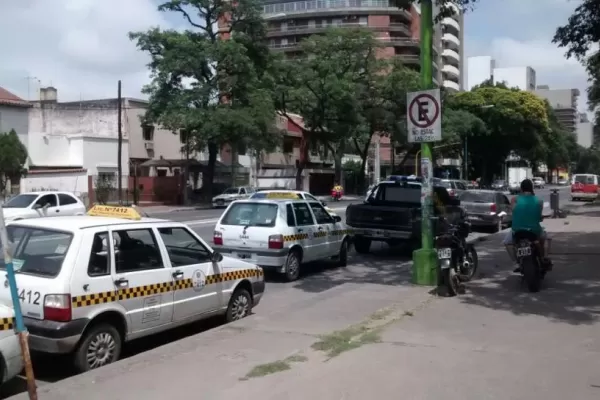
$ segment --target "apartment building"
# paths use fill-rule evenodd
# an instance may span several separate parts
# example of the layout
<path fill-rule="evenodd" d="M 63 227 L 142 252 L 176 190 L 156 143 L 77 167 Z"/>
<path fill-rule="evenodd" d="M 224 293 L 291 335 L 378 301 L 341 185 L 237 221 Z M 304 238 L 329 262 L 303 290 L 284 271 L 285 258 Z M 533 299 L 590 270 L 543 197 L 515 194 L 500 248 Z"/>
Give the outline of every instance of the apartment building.
<path fill-rule="evenodd" d="M 476 56 L 467 58 L 467 82 L 466 89 L 470 90 L 475 86 L 479 85 L 484 82 L 491 80 L 494 84 L 499 83 L 503 83 L 510 87 L 515 87 L 521 90 L 532 91 L 536 89 L 536 72 L 531 66 L 507 67 L 497 67 L 496 62 L 491 56 Z"/>
<path fill-rule="evenodd" d="M 560 123 L 570 132 L 576 134 L 580 120 L 580 115 L 578 109 L 578 100 L 580 93 L 578 89 L 551 89 L 546 85 L 540 85 L 533 92 L 538 96 L 547 100 L 553 108 Z"/>

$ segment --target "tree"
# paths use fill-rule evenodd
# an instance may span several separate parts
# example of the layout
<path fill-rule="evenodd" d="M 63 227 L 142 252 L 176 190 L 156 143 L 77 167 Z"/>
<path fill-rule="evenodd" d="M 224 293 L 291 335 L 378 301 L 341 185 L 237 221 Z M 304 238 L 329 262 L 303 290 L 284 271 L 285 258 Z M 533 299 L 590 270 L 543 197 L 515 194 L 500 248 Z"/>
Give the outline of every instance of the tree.
<path fill-rule="evenodd" d="M 131 33 L 130 38 L 136 42 L 138 48 L 150 55 L 149 67 L 152 74 L 152 82 L 143 89 L 149 96 L 149 106 L 145 118 L 146 122 L 156 123 L 174 132 L 186 131 L 191 135 L 190 140 L 196 151 L 208 150 L 208 167 L 203 177 L 204 193 L 211 194 L 217 155 L 220 148 L 227 144 L 231 146 L 232 158 L 239 143 L 243 142 L 249 148 L 261 151 L 263 147 L 275 144 L 280 139 L 272 130 L 275 119 L 275 109 L 273 105 L 269 72 L 270 55 L 266 43 L 266 30 L 263 22 L 259 3 L 254 0 L 240 0 L 233 2 L 226 0 L 171 0 L 159 6 L 159 11 L 180 13 L 191 26 L 187 31 L 164 30 L 154 28 L 144 32 Z"/>
<path fill-rule="evenodd" d="M 592 49 L 600 40 L 600 0 L 583 0 L 580 5 L 576 7 L 573 13 L 569 18 L 567 24 L 558 28 L 555 33 L 553 40 L 558 46 L 567 50 L 566 55 L 567 58 L 575 58 L 581 62 L 585 66 L 589 76 L 590 86 L 587 90 L 588 98 L 588 104 L 591 110 L 595 110 L 600 103 L 600 52 Z M 599 111 L 596 111 L 596 118 L 600 117 Z"/>
<path fill-rule="evenodd" d="M 19 180 L 26 175 L 27 171 L 24 167 L 27 161 L 28 155 L 27 148 L 21 142 L 15 130 L 12 130 L 7 133 L 0 133 L 0 193 L 4 196 L 6 192 L 6 187 L 9 181 L 14 182 Z"/>
<path fill-rule="evenodd" d="M 446 103 L 451 109 L 467 111 L 480 119 L 485 123 L 489 135 L 481 136 L 474 136 L 469 142 L 470 153 L 474 156 L 471 160 L 476 168 L 481 172 L 483 180 L 491 180 L 493 173 L 501 173 L 505 158 L 514 150 L 519 156 L 534 161 L 539 159 L 539 149 L 542 143 L 543 137 L 549 129 L 549 124 L 545 102 L 534 94 L 516 89 L 510 89 L 500 86 L 480 86 L 468 92 L 462 92 L 450 97 Z"/>
<path fill-rule="evenodd" d="M 280 59 L 277 71 L 277 84 L 275 92 L 275 101 L 278 112 L 285 117 L 302 132 L 300 155 L 296 171 L 296 188 L 302 190 L 302 174 L 308 163 L 308 151 L 310 146 L 324 146 L 333 156 L 335 161 L 336 179 L 340 179 L 342 167 L 341 158 L 348 149 L 348 139 L 355 134 L 356 127 L 360 125 L 359 106 L 357 95 L 359 86 L 371 69 L 370 64 L 377 64 L 376 51 L 381 45 L 369 30 L 331 28 L 322 35 L 313 35 L 301 43 L 302 57 L 293 59 Z M 301 124 L 292 114 L 299 114 L 303 120 Z"/>

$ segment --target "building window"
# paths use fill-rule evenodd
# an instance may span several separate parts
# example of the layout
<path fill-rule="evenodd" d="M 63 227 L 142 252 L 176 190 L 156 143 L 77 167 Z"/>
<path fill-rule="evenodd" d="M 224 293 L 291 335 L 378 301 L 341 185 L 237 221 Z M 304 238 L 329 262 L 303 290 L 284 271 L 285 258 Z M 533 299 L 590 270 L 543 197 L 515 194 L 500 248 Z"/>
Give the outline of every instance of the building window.
<path fill-rule="evenodd" d="M 189 135 L 189 131 L 182 129 L 179 133 L 180 142 L 183 144 L 184 144 L 188 141 Z"/>
<path fill-rule="evenodd" d="M 144 124 L 143 126 L 142 124 L 142 129 L 143 139 L 146 141 L 153 141 L 154 131 L 154 127 L 155 126 L 151 125 Z"/>
<path fill-rule="evenodd" d="M 292 138 L 284 138 L 283 143 L 283 153 L 293 153 L 293 151 L 294 143 Z"/>

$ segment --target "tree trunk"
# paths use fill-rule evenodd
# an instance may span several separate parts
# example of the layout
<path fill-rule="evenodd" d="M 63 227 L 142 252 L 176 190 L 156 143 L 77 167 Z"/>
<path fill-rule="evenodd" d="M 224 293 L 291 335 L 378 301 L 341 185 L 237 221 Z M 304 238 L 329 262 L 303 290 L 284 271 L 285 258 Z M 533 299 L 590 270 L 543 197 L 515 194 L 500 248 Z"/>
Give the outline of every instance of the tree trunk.
<path fill-rule="evenodd" d="M 296 190 L 304 190 L 303 179 L 303 172 L 308 162 L 309 154 L 310 133 L 306 131 L 302 131 L 302 137 L 300 143 L 299 155 L 299 159 L 296 164 Z"/>
<path fill-rule="evenodd" d="M 341 153 L 339 152 L 335 152 L 333 156 L 334 156 L 334 160 L 335 182 L 337 182 L 342 185 L 342 178 L 343 180 L 342 173 L 342 155 L 338 153 Z"/>
<path fill-rule="evenodd" d="M 358 176 L 358 181 L 357 192 L 366 191 L 365 178 L 365 172 L 368 155 L 369 149 L 373 135 L 371 132 L 369 139 L 361 149 L 357 140 L 355 138 L 354 141 L 355 149 L 359 154 L 361 158 L 361 168 L 360 172 Z"/>
<path fill-rule="evenodd" d="M 207 166 L 205 174 L 203 174 L 203 192 L 207 199 L 212 199 L 213 195 L 213 184 L 218 151 L 218 147 L 216 143 L 208 143 L 208 151 L 209 157 Z"/>

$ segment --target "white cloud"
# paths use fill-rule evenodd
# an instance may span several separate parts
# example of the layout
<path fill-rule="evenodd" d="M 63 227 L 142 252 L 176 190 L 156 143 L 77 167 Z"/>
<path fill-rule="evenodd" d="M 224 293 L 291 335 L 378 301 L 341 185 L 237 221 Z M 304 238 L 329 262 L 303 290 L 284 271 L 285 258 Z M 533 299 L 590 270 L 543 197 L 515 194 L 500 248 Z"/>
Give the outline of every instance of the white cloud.
<path fill-rule="evenodd" d="M 141 88 L 149 80 L 146 65 L 148 57 L 137 50 L 127 36 L 128 32 L 147 29 L 154 26 L 169 28 L 171 24 L 156 9 L 156 2 L 152 0 L 18 0 L 0 2 L 0 48 L 4 49 L 0 68 L 0 85 L 24 97 L 28 97 L 28 77 L 36 77 L 43 87 L 51 84 L 57 88 L 60 101 L 112 97 L 116 96 L 117 80 L 121 79 L 123 84 L 123 95 L 139 97 Z M 35 79 L 29 79 L 30 92 L 29 97 L 34 98 L 39 86 Z"/>

